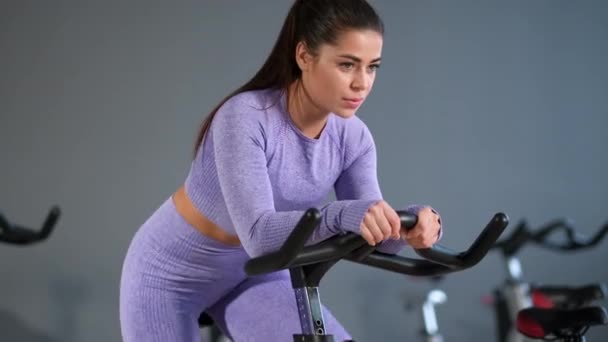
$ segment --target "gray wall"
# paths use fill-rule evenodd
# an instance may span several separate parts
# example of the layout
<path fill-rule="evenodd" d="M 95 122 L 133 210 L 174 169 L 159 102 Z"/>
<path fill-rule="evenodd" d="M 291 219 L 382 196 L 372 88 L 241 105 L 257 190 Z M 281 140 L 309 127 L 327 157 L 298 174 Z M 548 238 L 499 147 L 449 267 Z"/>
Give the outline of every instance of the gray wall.
<path fill-rule="evenodd" d="M 255 72 L 270 50 L 291 1 L 251 1 L 110 2 L 2 0 L 0 8 L 0 211 L 22 224 L 38 227 L 51 203 L 60 205 L 64 213 L 55 234 L 45 243 L 28 248 L 0 245 L 0 341 L 119 341 L 118 284 L 122 260 L 133 233 L 152 211 L 184 180 L 198 124 L 217 101 Z M 397 208 L 410 203 L 432 203 L 442 214 L 445 226 L 444 245 L 463 250 L 496 211 L 505 211 L 513 222 L 525 217 L 535 227 L 557 217 L 570 217 L 582 233 L 590 234 L 608 219 L 608 152 L 608 4 L 604 1 L 379 1 L 374 2 L 386 21 L 384 61 L 372 96 L 359 113 L 374 133 L 379 151 L 379 175 L 386 199 Z M 339 264 L 322 283 L 322 297 L 352 334 L 361 341 L 413 339 L 419 321 L 416 314 L 403 311 L 405 301 L 422 295 L 428 283 L 349 264 Z M 472 270 L 452 275 L 442 284 L 450 299 L 439 311 L 440 323 L 448 341 L 492 340 L 494 330 L 491 311 L 481 304 L 481 297 L 502 281 L 505 275 L 501 259 L 492 253 Z M 565 256 L 529 247 L 520 254 L 528 280 L 575 285 L 608 281 L 606 242 L 594 250 Z M 590 341 L 607 340 L 608 328 L 590 331 Z"/>

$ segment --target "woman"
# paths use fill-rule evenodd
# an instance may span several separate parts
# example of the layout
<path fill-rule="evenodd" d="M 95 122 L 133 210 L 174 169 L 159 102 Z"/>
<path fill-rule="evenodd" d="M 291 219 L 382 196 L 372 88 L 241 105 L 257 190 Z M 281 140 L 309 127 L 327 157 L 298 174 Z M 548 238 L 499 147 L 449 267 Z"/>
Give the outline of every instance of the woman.
<path fill-rule="evenodd" d="M 322 211 L 322 222 L 308 243 L 312 244 L 344 232 L 358 233 L 370 244 L 387 253 L 396 253 L 407 244 L 415 248 L 430 247 L 440 236 L 440 217 L 431 207 L 412 206 L 408 209 L 419 215 L 418 225 L 408 233 L 400 231 L 399 219 L 394 209 L 382 199 L 376 174 L 376 152 L 372 135 L 364 123 L 354 115 L 371 90 L 381 58 L 383 23 L 374 10 L 365 0 L 299 0 L 292 5 L 272 52 L 263 66 L 251 80 L 223 100 L 211 113 L 203 124 L 196 144 L 195 156 L 185 182 L 138 230 L 128 250 L 121 279 L 120 312 L 122 334 L 124 341 L 199 341 L 197 318 L 202 311 L 209 313 L 224 332 L 235 341 L 291 341 L 292 334 L 302 332 L 288 271 L 253 277 L 247 277 L 242 268 L 248 259 L 278 250 L 307 208 L 316 207 Z M 349 335 L 325 307 L 326 331 L 338 340 L 350 339 Z M 326 197 L 333 189 L 337 200 L 325 204 Z"/>

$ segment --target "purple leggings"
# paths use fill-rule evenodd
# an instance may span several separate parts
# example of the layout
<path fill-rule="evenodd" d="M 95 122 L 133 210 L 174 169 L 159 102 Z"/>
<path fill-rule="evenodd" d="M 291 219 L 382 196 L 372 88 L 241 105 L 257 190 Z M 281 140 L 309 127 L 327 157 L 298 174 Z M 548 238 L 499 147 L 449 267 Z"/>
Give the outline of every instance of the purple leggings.
<path fill-rule="evenodd" d="M 123 266 L 120 287 L 120 320 L 122 337 L 124 342 L 146 341 L 199 342 L 201 337 L 196 318 L 205 310 L 232 341 L 292 341 L 293 333 L 302 333 L 294 295 L 288 271 L 283 271 L 256 277 L 248 277 L 242 268 L 249 257 L 241 247 L 229 246 L 206 237 L 189 225 L 176 211 L 172 199 L 168 198 L 136 233 L 129 247 Z M 327 309 L 323 308 L 326 330 L 339 341 L 352 338 Z"/>

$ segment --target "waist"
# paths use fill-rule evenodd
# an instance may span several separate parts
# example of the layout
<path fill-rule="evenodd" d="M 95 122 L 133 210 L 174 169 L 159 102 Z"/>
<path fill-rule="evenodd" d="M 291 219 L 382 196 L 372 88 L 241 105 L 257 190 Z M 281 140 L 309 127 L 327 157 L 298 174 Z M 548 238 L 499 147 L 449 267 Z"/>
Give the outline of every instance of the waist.
<path fill-rule="evenodd" d="M 240 241 L 238 237 L 225 231 L 199 212 L 187 195 L 184 186 L 182 186 L 173 194 L 172 199 L 177 211 L 184 220 L 202 234 L 209 238 L 231 246 L 240 246 Z"/>

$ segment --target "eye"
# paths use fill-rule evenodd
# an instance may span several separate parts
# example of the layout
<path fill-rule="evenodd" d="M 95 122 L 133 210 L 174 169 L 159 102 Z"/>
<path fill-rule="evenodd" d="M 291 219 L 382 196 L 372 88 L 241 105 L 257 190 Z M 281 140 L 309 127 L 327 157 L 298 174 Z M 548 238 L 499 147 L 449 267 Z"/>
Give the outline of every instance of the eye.
<path fill-rule="evenodd" d="M 343 69 L 347 70 L 351 70 L 355 66 L 354 63 L 350 62 L 343 62 L 338 65 Z"/>
<path fill-rule="evenodd" d="M 370 72 L 374 72 L 378 70 L 380 68 L 380 64 L 373 64 L 368 67 Z"/>

